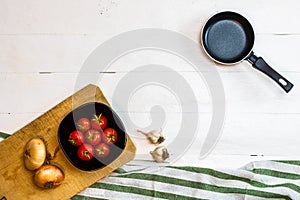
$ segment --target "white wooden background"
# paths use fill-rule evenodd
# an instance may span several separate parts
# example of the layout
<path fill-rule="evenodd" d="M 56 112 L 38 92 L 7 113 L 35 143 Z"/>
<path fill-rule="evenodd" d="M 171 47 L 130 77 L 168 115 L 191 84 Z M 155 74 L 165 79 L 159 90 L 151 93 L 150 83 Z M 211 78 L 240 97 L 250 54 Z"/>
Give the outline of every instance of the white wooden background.
<path fill-rule="evenodd" d="M 233 67 L 217 67 L 224 85 L 226 99 L 226 118 L 222 135 L 213 152 L 206 159 L 199 160 L 199 147 L 203 140 L 201 133 L 189 151 L 175 165 L 188 165 L 236 168 L 254 160 L 271 159 L 300 159 L 300 92 L 297 88 L 300 84 L 300 67 L 298 62 L 300 49 L 300 3 L 296 0 L 257 0 L 247 1 L 225 0 L 154 0 L 150 1 L 142 0 L 68 0 L 62 1 L 56 0 L 48 1 L 32 0 L 28 1 L 0 0 L 0 79 L 1 83 L 0 128 L 3 132 L 13 133 L 73 93 L 75 81 L 82 64 L 91 52 L 99 45 L 110 38 L 123 32 L 141 28 L 162 28 L 179 32 L 197 41 L 201 27 L 207 18 L 218 11 L 229 10 L 240 12 L 250 20 L 254 27 L 256 34 L 255 51 L 266 59 L 271 65 L 296 85 L 289 94 L 285 94 L 277 85 L 260 73 L 251 68 L 249 64 L 245 62 Z M 149 121 L 149 108 L 154 101 L 164 106 L 170 117 L 164 130 L 166 136 L 170 138 L 178 125 L 174 107 L 179 108 L 172 96 L 165 98 L 165 91 L 154 88 L 146 88 L 147 92 L 153 92 L 154 99 L 145 98 L 146 92 L 137 92 L 131 100 L 129 113 L 133 121 L 141 126 L 146 126 Z M 111 89 L 118 80 L 128 72 L 126 67 L 141 64 L 144 59 L 154 62 L 158 61 L 178 67 L 178 70 L 193 82 L 195 73 L 184 69 L 178 61 L 165 55 L 156 56 L 156 52 L 145 52 L 140 55 L 121 60 L 113 68 L 115 73 L 103 75 L 106 81 L 100 86 L 110 101 L 112 94 Z M 201 122 L 199 132 L 206 132 L 209 125 L 209 98 L 195 85 L 194 87 L 199 99 Z M 140 139 L 135 139 L 140 150 L 144 144 Z M 122 113 L 122 108 L 116 111 Z"/>

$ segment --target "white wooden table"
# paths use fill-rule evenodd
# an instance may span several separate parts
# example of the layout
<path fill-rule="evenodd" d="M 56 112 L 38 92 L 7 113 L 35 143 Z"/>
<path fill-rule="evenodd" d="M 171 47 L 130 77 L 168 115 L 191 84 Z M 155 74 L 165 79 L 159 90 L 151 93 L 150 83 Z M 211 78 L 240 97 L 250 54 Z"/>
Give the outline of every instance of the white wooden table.
<path fill-rule="evenodd" d="M 203 140 L 202 132 L 207 131 L 209 110 L 209 98 L 198 96 L 199 100 L 200 114 L 203 118 L 200 125 L 198 138 L 184 156 L 174 164 L 181 165 L 192 165 L 206 167 L 221 167 L 236 168 L 255 160 L 280 159 L 300 159 L 299 145 L 300 141 L 300 93 L 298 89 L 300 82 L 299 54 L 300 50 L 300 3 L 296 0 L 237 1 L 233 0 L 187 0 L 165 1 L 127 0 L 57 1 L 32 1 L 1 0 L 0 5 L 0 89 L 1 93 L 0 116 L 0 131 L 13 133 L 73 93 L 77 76 L 84 61 L 95 48 L 108 39 L 123 32 L 143 28 L 154 28 L 167 29 L 181 33 L 197 42 L 201 27 L 207 18 L 218 11 L 231 10 L 239 12 L 247 17 L 254 27 L 256 34 L 255 51 L 261 55 L 278 71 L 296 85 L 289 94 L 285 94 L 274 82 L 252 68 L 245 62 L 233 67 L 217 67 L 223 82 L 226 99 L 226 117 L 222 135 L 213 152 L 204 159 L 199 159 L 199 147 Z M 150 122 L 149 111 L 154 102 L 163 106 L 171 118 L 167 122 L 164 131 L 167 137 L 177 128 L 176 111 L 179 107 L 175 97 L 163 98 L 166 91 L 148 87 L 147 92 L 152 91 L 154 98 L 143 98 L 143 91 L 138 91 L 131 97 L 129 111 L 117 110 L 117 112 L 128 112 L 133 121 L 141 126 L 146 126 Z M 186 71 L 176 60 L 166 55 L 159 56 L 156 52 L 144 52 L 121 59 L 112 68 L 111 73 L 104 74 L 104 80 L 101 84 L 102 89 L 110 101 L 113 93 L 112 89 L 117 81 L 131 70 L 130 66 L 140 65 L 146 62 L 163 63 L 167 65 L 179 66 L 177 70 L 193 81 L 193 72 Z M 140 140 L 136 139 L 138 148 L 144 145 Z M 197 91 L 197 84 L 192 87 Z"/>

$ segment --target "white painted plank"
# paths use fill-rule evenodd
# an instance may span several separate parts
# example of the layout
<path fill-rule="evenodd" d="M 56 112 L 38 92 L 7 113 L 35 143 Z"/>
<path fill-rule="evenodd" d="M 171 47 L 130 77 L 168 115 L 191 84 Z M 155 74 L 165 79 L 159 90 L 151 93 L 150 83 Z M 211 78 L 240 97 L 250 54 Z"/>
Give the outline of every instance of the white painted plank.
<path fill-rule="evenodd" d="M 84 62 L 95 48 L 105 41 L 114 35 L 106 36 L 99 35 L 91 36 L 81 36 L 73 35 L 69 36 L 63 35 L 19 35 L 7 36 L 0 35 L 0 42 L 1 46 L 0 53 L 0 72 L 11 73 L 44 72 L 79 72 Z M 254 51 L 259 55 L 265 58 L 269 63 L 273 67 L 280 72 L 300 72 L 297 59 L 300 48 L 300 35 L 288 35 L 284 36 L 257 34 Z M 141 66 L 147 64 L 161 64 L 175 69 L 179 71 L 193 71 L 193 69 L 182 59 L 172 54 L 158 50 L 142 50 L 127 55 L 120 58 L 111 65 L 107 71 L 127 72 L 131 70 L 136 66 Z M 249 64 L 243 63 L 231 68 L 226 66 L 223 71 L 249 71 Z M 210 62 L 204 54 L 198 56 L 208 62 Z M 192 38 L 197 41 L 198 33 L 194 33 Z M 101 71 L 100 66 L 98 71 Z"/>
<path fill-rule="evenodd" d="M 0 74 L 0 81 L 7 83 L 0 86 L 3 93 L 8 94 L 7 98 L 3 99 L 3 104 L 0 105 L 0 109 L 2 113 L 7 113 L 41 112 L 45 111 L 76 91 L 81 88 L 76 88 L 75 85 L 78 74 L 69 73 L 67 74 L 47 74 L 43 75 L 35 74 Z M 166 107 L 167 111 L 174 112 L 174 106 L 178 105 L 177 101 L 171 91 L 164 89 L 158 91 L 154 91 L 158 88 L 155 85 L 145 89 L 141 95 L 151 95 L 151 91 L 152 91 L 158 95 L 152 97 L 152 101 L 149 97 L 147 103 L 136 97 L 135 97 L 137 104 L 133 103 L 128 104 L 134 111 L 136 110 L 149 111 L 148 108 L 156 102 L 160 102 Z M 191 75 L 187 74 L 187 81 L 197 83 L 197 87 L 195 88 L 196 96 L 199 96 L 199 104 L 203 106 L 200 112 L 206 112 L 210 109 L 205 105 L 209 104 L 207 91 L 201 78 L 197 78 L 197 74 L 189 73 Z M 125 75 L 121 73 L 115 74 L 105 74 L 101 82 L 100 83 L 94 82 L 91 83 L 99 84 L 105 94 L 111 102 L 114 89 L 117 85 L 119 80 Z M 185 103 L 191 103 L 196 102 L 195 100 L 183 99 Z M 90 82 L 88 78 L 84 79 L 85 86 Z M 169 98 L 171 101 L 162 101 Z M 124 108 L 120 108 L 117 110 L 124 110 Z M 22 98 L 22 104 L 19 103 Z"/>
<path fill-rule="evenodd" d="M 299 149 L 299 145 L 300 140 L 299 133 L 300 124 L 299 126 L 300 114 L 280 114 L 234 113 L 235 114 L 229 113 L 226 119 L 222 136 L 214 152 L 216 154 L 251 155 L 278 156 L 296 156 L 300 157 Z"/>
<path fill-rule="evenodd" d="M 74 74 L 67 74 L 63 76 L 58 75 L 54 76 L 45 74 L 46 75 L 32 74 L 0 74 L 0 81 L 6 84 L 1 84 L 0 88 L 5 96 L 1 99 L 0 112 L 3 113 L 38 113 L 47 111 L 50 108 L 54 106 L 73 93 L 74 93 Z"/>
<path fill-rule="evenodd" d="M 91 36 L 87 37 L 75 36 L 41 36 L 0 36 L 0 43 L 2 47 L 0 51 L 0 63 L 1 67 L 0 72 L 6 73 L 49 72 L 79 72 L 83 64 L 91 52 L 105 40 L 101 39 L 101 36 Z M 191 66 L 188 66 L 184 60 L 172 54 L 157 50 L 144 50 L 131 53 L 117 60 L 108 70 L 109 71 L 127 72 L 133 69 L 134 67 L 149 64 L 159 64 L 174 68 L 180 71 L 190 71 Z M 96 71 L 97 72 L 102 71 L 100 67 Z M 93 69 L 87 70 L 89 71 L 96 72 Z M 98 60 L 102 60 L 100 56 Z"/>
<path fill-rule="evenodd" d="M 8 36 L 0 36 L 1 51 L 0 60 L 1 72 L 17 73 L 28 72 L 77 72 L 80 68 L 85 60 L 93 49 L 96 48 L 97 44 L 102 42 L 101 40 L 101 35 L 98 37 L 89 37 L 73 35 L 69 36 L 59 35 L 60 36 L 38 35 L 16 35 Z"/>
<path fill-rule="evenodd" d="M 51 1 L 40 1 L 34 0 L 27 2 L 19 2 L 15 0 L 11 1 L 1 1 L 0 12 L 0 34 L 59 34 L 96 34 L 113 35 L 120 32 L 145 27 L 153 27 L 170 29 L 185 30 L 191 23 L 195 29 L 194 24 L 198 24 L 205 19 L 205 16 L 215 10 L 213 1 L 196 1 L 192 0 L 182 1 L 170 1 L 172 0 L 163 1 L 155 0 L 150 2 L 146 0 L 95 0 L 87 2 L 81 0 L 73 1 L 68 0 L 63 2 L 57 0 Z"/>
<path fill-rule="evenodd" d="M 299 7 L 297 0 L 279 1 L 281 0 L 265 1 L 254 0 L 250 3 L 242 1 L 237 2 L 233 0 L 197 1 L 190 0 L 186 1 L 165 1 L 127 0 L 103 0 L 99 1 L 95 0 L 87 2 L 81 1 L 42 1 L 44 2 L 33 0 L 28 2 L 10 1 L 1 1 L 0 11 L 1 15 L 0 20 L 1 28 L 0 32 L 3 34 L 30 34 L 32 33 L 61 34 L 113 33 L 144 27 L 157 27 L 161 28 L 174 29 L 185 33 L 194 28 L 218 10 L 234 10 L 245 14 L 250 20 L 259 33 L 299 33 L 298 13 Z"/>
<path fill-rule="evenodd" d="M 268 113 L 299 113 L 300 109 L 298 102 L 299 100 L 299 91 L 297 88 L 299 84 L 299 73 L 284 73 L 283 75 L 287 77 L 290 81 L 294 83 L 294 88 L 288 94 L 283 91 L 275 82 L 263 74 L 253 69 L 253 73 L 222 73 L 222 76 L 221 76 L 225 90 L 226 101 L 227 107 L 229 111 L 238 112 L 245 112 Z"/>
<path fill-rule="evenodd" d="M 269 78 L 253 69 L 251 72 L 220 73 L 225 91 L 226 104 L 228 112 L 275 113 L 300 113 L 300 108 L 299 104 L 300 92 L 297 87 L 300 83 L 300 77 L 298 73 L 284 73 L 293 81 L 296 86 L 288 95 Z M 0 74 L 0 80 L 4 83 L 0 87 L 3 94 L 7 94 L 6 98 L 3 98 L 0 107 L 1 113 L 43 112 L 56 104 L 79 89 L 75 87 L 78 74 L 68 73 L 65 74 L 59 73 L 57 74 L 46 74 L 42 75 L 36 74 Z M 134 95 L 134 89 L 132 89 L 132 98 L 129 102 L 129 108 L 133 111 L 149 112 L 149 108 L 155 103 L 161 103 L 164 108 L 169 112 L 174 112 L 177 108 L 181 108 L 178 100 L 174 101 L 174 95 L 171 90 L 167 89 L 155 90 L 160 87 L 153 85 L 149 88 L 145 87 L 139 89 L 138 95 Z M 199 112 L 210 112 L 211 101 L 208 95 L 208 90 L 203 81 L 196 73 L 190 72 L 182 72 L 180 73 L 185 79 L 187 84 L 194 92 L 196 99 L 187 99 L 183 98 L 183 105 L 187 105 L 193 102 L 199 104 Z M 111 103 L 113 95 L 119 81 L 124 77 L 125 73 L 116 73 L 114 74 L 102 74 L 102 80 L 98 82 L 91 81 L 87 78 L 79 79 L 87 84 L 91 82 L 99 85 Z M 152 93 L 157 94 L 149 99 L 147 95 Z M 164 76 L 168 76 L 168 72 L 161 72 Z M 116 108 L 121 111 L 125 108 Z M 170 99 L 170 101 L 164 101 L 164 99 Z M 116 106 L 119 100 L 116 100 Z M 19 103 L 22 99 L 22 104 Z"/>
<path fill-rule="evenodd" d="M 299 160 L 299 156 L 268 156 L 255 156 L 233 155 L 216 155 L 212 154 L 203 159 L 197 159 L 193 156 L 189 155 L 186 155 L 176 162 L 174 165 L 189 166 L 194 166 L 212 168 L 235 169 L 239 168 L 251 162 L 263 160 Z"/>

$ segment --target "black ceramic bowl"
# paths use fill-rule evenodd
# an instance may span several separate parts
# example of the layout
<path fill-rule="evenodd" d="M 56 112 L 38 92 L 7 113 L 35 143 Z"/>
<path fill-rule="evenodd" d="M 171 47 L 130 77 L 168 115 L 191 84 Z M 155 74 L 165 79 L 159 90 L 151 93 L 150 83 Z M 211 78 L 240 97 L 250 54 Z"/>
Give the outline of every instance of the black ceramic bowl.
<path fill-rule="evenodd" d="M 62 121 L 59 127 L 58 132 L 58 140 L 61 148 L 67 158 L 73 165 L 79 169 L 86 171 L 91 171 L 100 169 L 108 165 L 114 161 L 121 154 L 124 149 L 126 145 L 126 138 L 125 129 L 123 124 L 120 119 L 117 115 L 111 108 L 104 104 L 96 102 L 92 102 L 83 105 L 75 109 L 66 116 Z M 110 151 L 109 155 L 105 158 L 100 159 L 95 157 L 89 161 L 84 161 L 80 159 L 77 155 L 77 151 L 79 147 L 74 146 L 68 141 L 69 135 L 72 131 L 76 130 L 76 124 L 79 119 L 84 117 L 90 119 L 95 115 L 99 115 L 101 114 L 107 118 L 108 123 L 106 128 L 113 128 L 117 131 L 118 135 L 117 141 L 113 144 L 109 145 L 110 147 Z"/>

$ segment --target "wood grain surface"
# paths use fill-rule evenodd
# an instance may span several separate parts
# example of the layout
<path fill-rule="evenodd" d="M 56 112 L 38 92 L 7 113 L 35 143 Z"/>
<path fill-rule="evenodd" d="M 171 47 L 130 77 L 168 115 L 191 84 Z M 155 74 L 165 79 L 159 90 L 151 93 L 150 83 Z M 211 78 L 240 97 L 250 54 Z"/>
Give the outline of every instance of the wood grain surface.
<path fill-rule="evenodd" d="M 10 137 L 0 143 L 0 197 L 5 196 L 8 200 L 19 199 L 51 199 L 55 200 L 60 199 L 68 199 L 110 173 L 117 168 L 134 158 L 136 149 L 129 136 L 127 136 L 127 144 L 121 155 L 111 164 L 99 170 L 88 172 L 82 171 L 74 167 L 67 159 L 61 150 L 59 150 L 55 159 L 54 162 L 58 163 L 65 170 L 65 180 L 59 187 L 52 189 L 41 189 L 34 185 L 33 180 L 33 172 L 28 170 L 24 167 L 23 160 L 24 147 L 27 141 L 32 137 L 37 135 L 43 137 L 47 141 L 49 153 L 53 153 L 58 144 L 57 133 L 58 127 L 62 119 L 72 110 L 82 104 L 95 101 L 109 104 L 102 92 L 99 88 L 93 85 L 88 85 L 88 86 L 79 91 L 42 115 L 15 133 Z"/>

